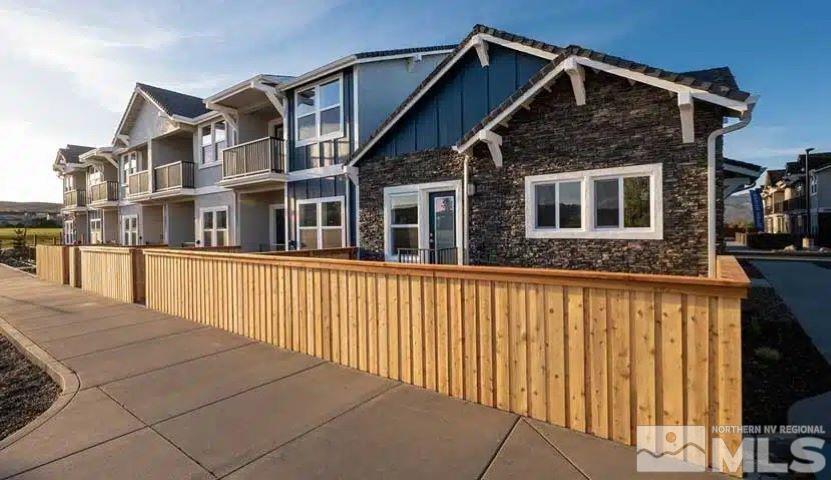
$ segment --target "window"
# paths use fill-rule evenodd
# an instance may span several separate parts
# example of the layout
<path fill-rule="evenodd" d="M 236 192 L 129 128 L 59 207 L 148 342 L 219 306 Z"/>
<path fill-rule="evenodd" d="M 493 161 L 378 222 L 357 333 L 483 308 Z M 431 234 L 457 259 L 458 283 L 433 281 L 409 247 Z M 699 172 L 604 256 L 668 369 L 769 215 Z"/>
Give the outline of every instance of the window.
<path fill-rule="evenodd" d="M 141 154 L 135 151 L 121 155 L 121 171 L 120 178 L 122 186 L 126 186 L 128 176 L 137 172 L 139 165 L 138 165 Z"/>
<path fill-rule="evenodd" d="M 228 244 L 228 208 L 224 206 L 222 207 L 214 207 L 200 210 L 201 212 L 202 227 L 201 242 L 203 247 L 224 246 Z"/>
<path fill-rule="evenodd" d="M 405 260 L 432 263 L 456 263 L 462 259 L 461 209 L 462 183 L 458 181 L 450 181 L 388 187 L 384 189 L 384 240 L 385 260 L 390 261 Z"/>
<path fill-rule="evenodd" d="M 200 143 L 201 161 L 202 165 L 209 165 L 217 163 L 221 161 L 221 153 L 228 145 L 227 139 L 228 137 L 226 125 L 224 121 L 218 121 L 211 124 L 205 125 L 200 128 Z"/>
<path fill-rule="evenodd" d="M 817 174 L 812 172 L 810 175 L 810 195 L 816 195 L 817 193 Z"/>
<path fill-rule="evenodd" d="M 405 193 L 390 196 L 390 239 L 391 253 L 399 252 L 402 249 L 419 249 L 418 193 Z"/>
<path fill-rule="evenodd" d="M 91 211 L 89 215 L 90 241 L 91 244 L 98 244 L 102 243 L 102 224 L 101 213 L 96 211 Z"/>
<path fill-rule="evenodd" d="M 103 178 L 103 175 L 101 170 L 95 167 L 93 167 L 89 175 L 88 181 L 88 185 L 94 185 L 102 182 Z"/>
<path fill-rule="evenodd" d="M 343 136 L 342 85 L 342 78 L 338 77 L 315 86 L 295 92 L 295 138 L 298 146 L 314 143 Z"/>
<path fill-rule="evenodd" d="M 74 220 L 65 220 L 64 225 L 64 240 L 65 244 L 70 245 L 75 243 L 76 239 L 75 223 Z"/>
<path fill-rule="evenodd" d="M 660 163 L 625 167 L 533 176 L 526 177 L 525 193 L 526 207 L 526 238 L 585 238 L 662 239 L 662 167 Z"/>
<path fill-rule="evenodd" d="M 73 175 L 69 175 L 64 177 L 64 191 L 69 191 L 74 190 L 74 177 Z"/>
<path fill-rule="evenodd" d="M 343 197 L 327 197 L 325 198 L 298 201 L 297 211 L 298 215 L 298 249 L 342 248 L 345 242 L 345 223 L 343 203 Z"/>
<path fill-rule="evenodd" d="M 126 215 L 122 217 L 122 245 L 138 245 L 139 243 L 137 215 Z"/>

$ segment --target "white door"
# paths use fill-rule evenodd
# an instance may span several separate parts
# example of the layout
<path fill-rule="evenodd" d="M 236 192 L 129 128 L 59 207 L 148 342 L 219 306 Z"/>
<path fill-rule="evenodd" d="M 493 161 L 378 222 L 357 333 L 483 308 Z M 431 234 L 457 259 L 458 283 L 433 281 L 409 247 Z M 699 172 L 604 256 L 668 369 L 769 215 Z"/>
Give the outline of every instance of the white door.
<path fill-rule="evenodd" d="M 138 232 L 137 215 L 122 216 L 122 244 L 131 246 L 138 245 Z"/>

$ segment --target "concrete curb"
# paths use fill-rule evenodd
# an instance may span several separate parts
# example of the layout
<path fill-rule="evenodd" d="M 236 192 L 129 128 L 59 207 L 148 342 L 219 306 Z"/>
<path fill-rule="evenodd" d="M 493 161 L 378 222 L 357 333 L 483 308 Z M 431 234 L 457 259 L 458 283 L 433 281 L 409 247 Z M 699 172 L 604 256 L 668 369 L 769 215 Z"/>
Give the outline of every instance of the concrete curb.
<path fill-rule="evenodd" d="M 48 409 L 33 420 L 1 441 L 0 442 L 0 451 L 13 444 L 38 428 L 57 414 L 72 400 L 79 389 L 80 383 L 77 374 L 58 361 L 0 316 L 0 330 L 11 342 L 20 351 L 34 364 L 43 369 L 60 387 L 62 392 Z"/>

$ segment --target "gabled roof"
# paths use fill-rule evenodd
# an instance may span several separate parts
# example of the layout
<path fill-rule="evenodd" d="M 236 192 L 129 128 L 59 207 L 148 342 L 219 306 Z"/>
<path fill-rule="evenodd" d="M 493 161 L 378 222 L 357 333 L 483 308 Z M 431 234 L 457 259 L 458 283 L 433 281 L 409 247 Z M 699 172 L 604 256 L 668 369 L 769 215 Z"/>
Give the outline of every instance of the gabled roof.
<path fill-rule="evenodd" d="M 772 170 L 770 169 L 766 171 L 767 175 L 767 180 L 766 184 L 770 185 L 774 185 L 784 178 L 785 174 L 785 169 L 778 169 Z"/>
<path fill-rule="evenodd" d="M 564 62 L 569 58 L 576 57 L 589 60 L 589 65 L 603 64 L 615 69 L 621 69 L 661 80 L 680 86 L 698 90 L 736 102 L 744 102 L 751 98 L 750 94 L 733 87 L 736 83 L 730 71 L 725 67 L 709 70 L 690 72 L 683 74 L 668 71 L 616 57 L 575 45 L 571 45 L 559 51 L 560 56 L 554 61 L 544 67 L 523 86 L 494 109 L 487 116 L 464 135 L 458 142 L 456 146 L 461 147 L 472 139 L 480 131 L 499 118 L 505 113 L 509 113 L 517 108 L 526 101 L 525 97 L 535 89 L 553 73 L 557 74 L 556 70 L 561 70 Z M 700 78 L 711 79 L 718 76 L 729 83 L 722 84 Z"/>
<path fill-rule="evenodd" d="M 93 150 L 93 147 L 84 146 L 69 144 L 64 148 L 60 148 L 58 151 L 59 155 L 62 156 L 67 163 L 78 163 L 78 157 L 84 153 L 88 151 Z"/>
<path fill-rule="evenodd" d="M 831 152 L 823 152 L 819 153 L 811 153 L 809 157 L 809 170 L 819 169 L 827 165 L 831 165 Z M 805 171 L 805 154 L 799 154 L 796 161 L 786 163 L 785 173 L 789 175 L 804 175 Z"/>
<path fill-rule="evenodd" d="M 476 25 L 449 56 L 443 60 L 368 138 L 366 142 L 354 153 L 351 164 L 357 163 L 392 127 L 448 70 L 450 66 L 472 47 L 474 38 L 481 34 L 488 41 L 503 41 L 502 45 L 510 48 L 523 49 L 552 60 L 516 91 L 459 139 L 457 148 L 470 141 L 478 132 L 496 119 L 521 105 L 518 101 L 529 95 L 533 97 L 535 91 L 540 87 L 539 83 L 551 75 L 558 75 L 565 60 L 572 57 L 578 58 L 593 66 L 603 65 L 617 71 L 624 70 L 647 79 L 653 79 L 698 93 L 705 99 L 721 98 L 729 105 L 742 104 L 752 99 L 750 94 L 739 89 L 729 68 L 724 67 L 681 73 L 677 73 L 653 67 L 574 45 L 563 48 L 482 25 Z"/>
<path fill-rule="evenodd" d="M 388 50 L 360 52 L 345 56 L 322 66 L 302 74 L 281 85 L 281 90 L 288 90 L 323 76 L 328 75 L 353 64 L 380 61 L 397 57 L 401 57 L 410 56 L 418 54 L 440 54 L 450 52 L 456 45 L 438 45 Z"/>
<path fill-rule="evenodd" d="M 177 115 L 189 118 L 195 118 L 209 112 L 205 106 L 202 98 L 170 90 L 141 83 L 136 83 L 137 87 L 154 100 L 164 111 L 169 116 Z"/>
<path fill-rule="evenodd" d="M 726 166 L 735 167 L 735 168 L 747 170 L 760 173 L 766 169 L 763 167 L 758 165 L 729 158 L 724 157 L 723 161 Z"/>

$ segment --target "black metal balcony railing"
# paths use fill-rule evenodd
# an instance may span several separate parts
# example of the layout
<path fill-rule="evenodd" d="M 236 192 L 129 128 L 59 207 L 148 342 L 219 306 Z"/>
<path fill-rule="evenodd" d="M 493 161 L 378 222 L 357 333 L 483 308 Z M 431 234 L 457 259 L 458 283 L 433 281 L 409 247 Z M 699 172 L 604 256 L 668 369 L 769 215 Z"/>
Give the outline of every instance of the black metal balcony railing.
<path fill-rule="evenodd" d="M 150 190 L 149 185 L 149 172 L 146 170 L 127 175 L 127 195 L 135 195 L 149 193 Z"/>
<path fill-rule="evenodd" d="M 397 249 L 397 259 L 399 263 L 424 264 L 457 264 L 459 259 L 459 249 L 454 247 L 453 248 L 433 249 L 403 248 Z"/>
<path fill-rule="evenodd" d="M 119 184 L 115 181 L 106 181 L 98 183 L 89 186 L 87 190 L 87 197 L 90 203 L 102 201 L 118 201 L 118 196 Z"/>
<path fill-rule="evenodd" d="M 81 207 L 86 205 L 86 195 L 84 190 L 71 190 L 64 192 L 64 207 Z"/>
<path fill-rule="evenodd" d="M 194 188 L 194 162 L 182 161 L 156 167 L 154 169 L 154 187 L 156 191 L 161 191 L 176 188 Z"/>
<path fill-rule="evenodd" d="M 805 209 L 805 197 L 797 197 L 795 198 L 791 198 L 784 201 L 784 205 L 783 207 L 785 212 Z"/>
<path fill-rule="evenodd" d="M 267 137 L 227 148 L 222 151 L 223 167 L 223 179 L 268 172 L 276 172 L 281 173 L 285 171 L 284 144 L 283 140 L 272 137 Z"/>

